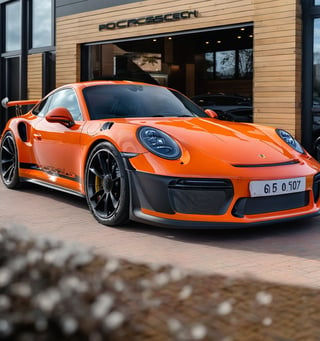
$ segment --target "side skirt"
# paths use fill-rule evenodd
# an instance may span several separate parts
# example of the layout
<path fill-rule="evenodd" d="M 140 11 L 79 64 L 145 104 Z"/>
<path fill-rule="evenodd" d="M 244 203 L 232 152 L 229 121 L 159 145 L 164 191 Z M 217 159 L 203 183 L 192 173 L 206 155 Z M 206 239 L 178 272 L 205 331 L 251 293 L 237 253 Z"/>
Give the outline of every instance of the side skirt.
<path fill-rule="evenodd" d="M 84 198 L 85 196 L 85 195 L 79 192 L 72 190 L 56 185 L 48 183 L 44 181 L 33 179 L 23 178 L 21 179 L 25 182 L 36 184 L 45 187 L 63 192 L 74 195 Z"/>

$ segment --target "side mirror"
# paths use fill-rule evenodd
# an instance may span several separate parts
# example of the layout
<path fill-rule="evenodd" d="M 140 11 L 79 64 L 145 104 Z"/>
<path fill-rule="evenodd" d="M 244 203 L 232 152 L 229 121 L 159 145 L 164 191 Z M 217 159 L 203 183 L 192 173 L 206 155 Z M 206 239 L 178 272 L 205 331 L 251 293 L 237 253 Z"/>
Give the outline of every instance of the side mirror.
<path fill-rule="evenodd" d="M 218 114 L 214 111 L 211 109 L 206 109 L 204 110 L 207 115 L 212 118 L 218 118 Z"/>
<path fill-rule="evenodd" d="M 58 107 L 49 111 L 45 117 L 48 122 L 55 123 L 60 123 L 69 128 L 73 126 L 75 123 L 73 118 L 69 110 L 63 107 Z"/>

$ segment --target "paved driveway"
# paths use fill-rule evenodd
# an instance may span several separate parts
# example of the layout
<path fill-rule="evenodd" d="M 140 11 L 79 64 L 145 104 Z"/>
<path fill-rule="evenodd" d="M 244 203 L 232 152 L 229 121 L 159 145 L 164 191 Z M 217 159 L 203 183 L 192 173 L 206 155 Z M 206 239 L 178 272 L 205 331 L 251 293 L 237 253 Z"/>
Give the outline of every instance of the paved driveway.
<path fill-rule="evenodd" d="M 249 276 L 270 281 L 316 287 L 320 287 L 320 217 L 304 220 L 289 224 L 273 225 L 261 228 L 232 231 L 199 231 L 162 229 L 150 226 L 134 223 L 129 224 L 121 228 L 105 227 L 97 223 L 88 211 L 85 200 L 41 187 L 30 185 L 21 190 L 8 190 L 0 182 L 0 208 L 1 226 L 8 227 L 15 225 L 23 226 L 36 235 L 43 235 L 50 236 L 83 246 L 88 246 L 94 249 L 99 253 L 122 258 L 137 262 L 160 263 L 171 264 L 196 271 L 235 276 Z"/>

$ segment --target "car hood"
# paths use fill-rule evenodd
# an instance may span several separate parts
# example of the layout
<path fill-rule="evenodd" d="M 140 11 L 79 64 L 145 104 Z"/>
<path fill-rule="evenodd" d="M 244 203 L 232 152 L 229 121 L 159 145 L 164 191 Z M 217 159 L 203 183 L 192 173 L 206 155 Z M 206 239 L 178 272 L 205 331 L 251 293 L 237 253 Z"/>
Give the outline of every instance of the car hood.
<path fill-rule="evenodd" d="M 149 126 L 157 128 L 164 131 L 176 140 L 180 145 L 183 152 L 188 153 L 193 157 L 197 157 L 199 160 L 205 160 L 209 157 L 235 165 L 268 164 L 279 163 L 291 161 L 297 157 L 297 153 L 290 147 L 285 144 L 276 133 L 274 128 L 261 126 L 252 124 L 221 121 L 216 119 L 204 118 L 162 118 L 157 120 L 151 119 L 139 120 L 139 122 L 132 120 L 131 123 L 141 126 Z"/>

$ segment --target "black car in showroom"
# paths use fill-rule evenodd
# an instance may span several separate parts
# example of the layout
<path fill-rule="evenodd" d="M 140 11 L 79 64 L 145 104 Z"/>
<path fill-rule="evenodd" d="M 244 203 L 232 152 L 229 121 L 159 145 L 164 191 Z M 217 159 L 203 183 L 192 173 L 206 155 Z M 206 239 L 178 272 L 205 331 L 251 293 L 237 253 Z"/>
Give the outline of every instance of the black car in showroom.
<path fill-rule="evenodd" d="M 208 94 L 198 95 L 192 98 L 193 101 L 204 109 L 209 109 L 214 110 L 217 114 L 219 119 L 227 121 L 242 122 L 253 122 L 253 113 L 252 102 L 250 98 L 238 95 L 228 95 L 218 93 L 220 94 Z"/>

